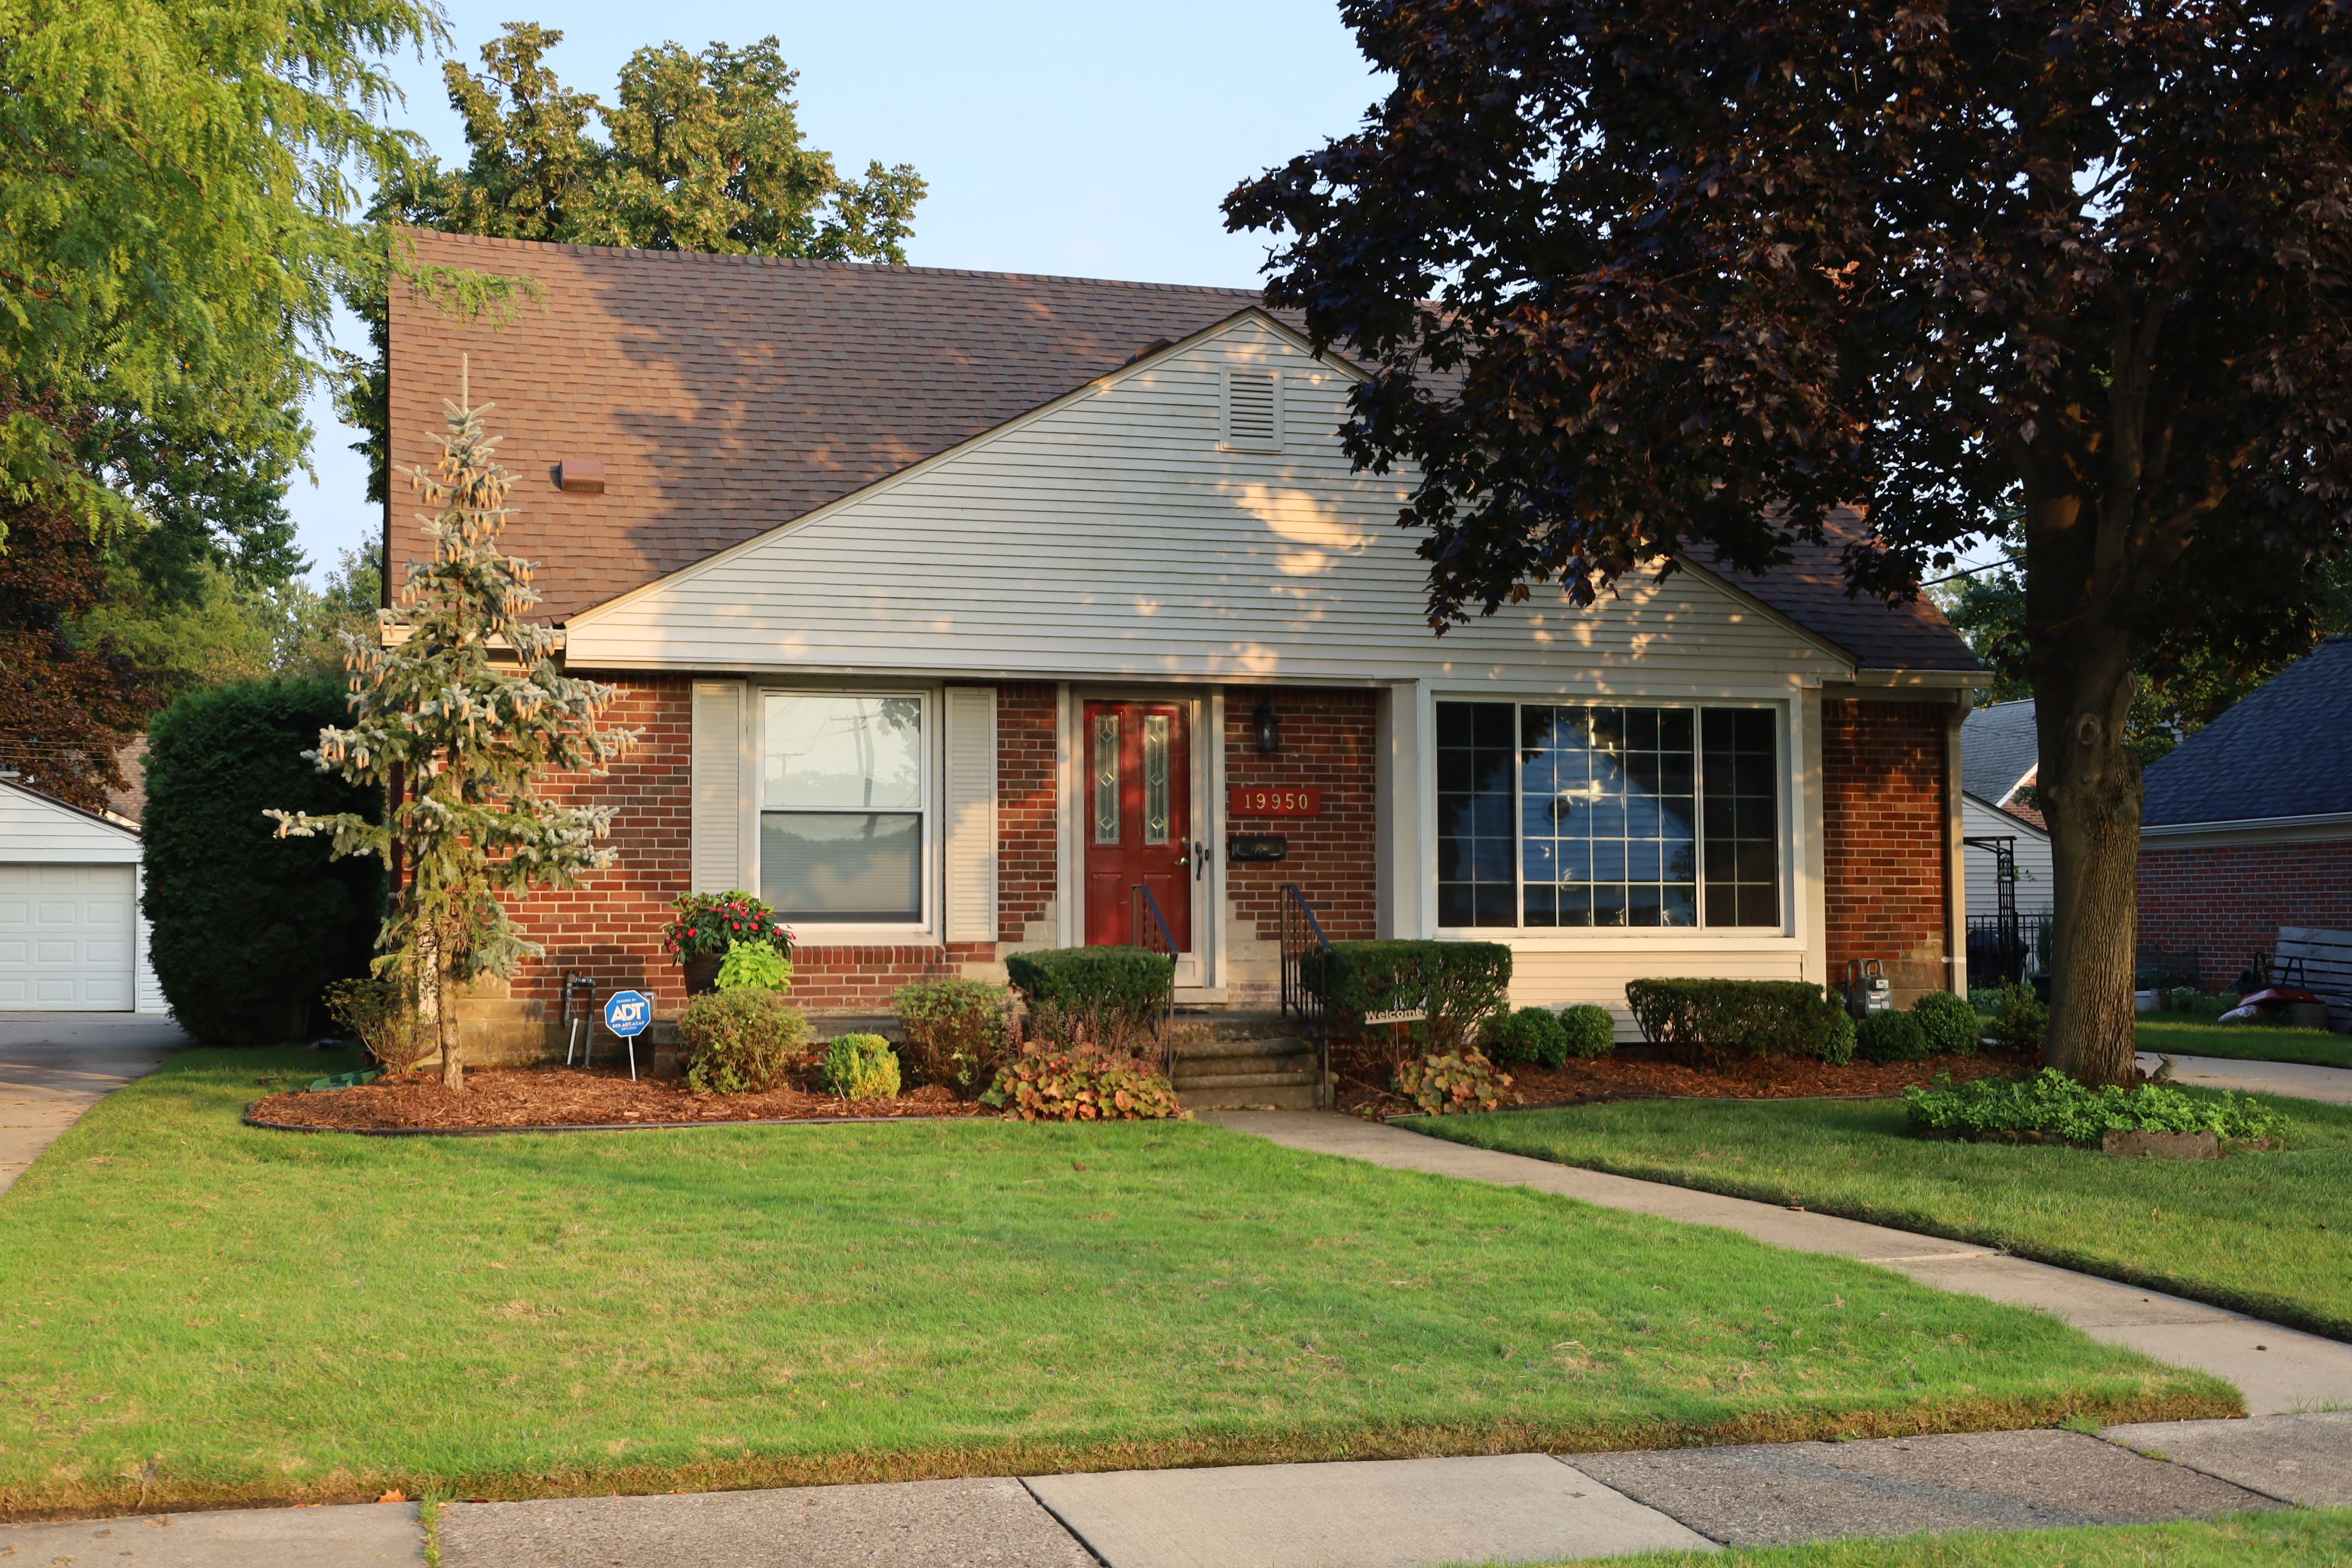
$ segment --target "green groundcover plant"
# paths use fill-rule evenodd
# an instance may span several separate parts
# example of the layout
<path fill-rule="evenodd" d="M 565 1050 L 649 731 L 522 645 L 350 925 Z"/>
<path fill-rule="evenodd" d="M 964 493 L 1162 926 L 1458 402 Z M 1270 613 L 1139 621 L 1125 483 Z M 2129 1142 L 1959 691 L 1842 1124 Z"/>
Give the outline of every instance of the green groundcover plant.
<path fill-rule="evenodd" d="M 2054 1068 L 2044 1068 L 2027 1079 L 1989 1079 L 1907 1089 L 1903 1099 L 1913 1128 L 1967 1138 L 2036 1135 L 2078 1144 L 2096 1144 L 2108 1131 L 2211 1131 L 2225 1141 L 2252 1142 L 2277 1138 L 2288 1129 L 2286 1116 L 2251 1096 L 2229 1094 L 2194 1097 L 2163 1086 L 2088 1088 Z"/>
<path fill-rule="evenodd" d="M 982 1100 L 1023 1121 L 1134 1121 L 1185 1118 L 1171 1082 L 1142 1061 L 1091 1047 L 1031 1047 L 1003 1065 Z"/>
<path fill-rule="evenodd" d="M 1473 1049 L 1409 1060 L 1399 1065 L 1395 1076 L 1396 1090 L 1424 1114 L 1437 1115 L 1495 1110 L 1501 1106 L 1503 1092 L 1513 1082 L 1480 1052 Z"/>

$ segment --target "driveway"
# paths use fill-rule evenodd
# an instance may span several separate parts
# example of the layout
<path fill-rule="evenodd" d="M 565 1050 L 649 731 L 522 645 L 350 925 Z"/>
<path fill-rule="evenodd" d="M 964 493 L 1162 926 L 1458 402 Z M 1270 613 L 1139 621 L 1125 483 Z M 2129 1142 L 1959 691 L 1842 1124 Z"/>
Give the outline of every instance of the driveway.
<path fill-rule="evenodd" d="M 2305 1064 L 2175 1055 L 2174 1082 L 2203 1088 L 2266 1093 L 2352 1105 L 2352 1069 Z M 2144 1070 L 2153 1073 L 2160 1064 L 2158 1055 L 2142 1051 L 2137 1059 Z"/>
<path fill-rule="evenodd" d="M 103 1095 L 152 1069 L 173 1050 L 191 1042 L 169 1018 L 126 1014 L 0 1012 L 0 1193 L 4 1193 L 40 1152 Z"/>

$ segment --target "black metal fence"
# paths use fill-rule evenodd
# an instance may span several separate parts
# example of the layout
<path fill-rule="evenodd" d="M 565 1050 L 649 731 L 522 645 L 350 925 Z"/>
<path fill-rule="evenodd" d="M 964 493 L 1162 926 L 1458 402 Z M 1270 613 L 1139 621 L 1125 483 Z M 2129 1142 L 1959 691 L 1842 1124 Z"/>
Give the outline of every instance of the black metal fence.
<path fill-rule="evenodd" d="M 2052 916 L 2048 913 L 2011 915 L 1979 915 L 1969 917 L 1967 934 L 1967 985 L 1970 988 L 1988 988 L 2021 982 L 2026 976 L 2047 970 L 2051 953 Z"/>

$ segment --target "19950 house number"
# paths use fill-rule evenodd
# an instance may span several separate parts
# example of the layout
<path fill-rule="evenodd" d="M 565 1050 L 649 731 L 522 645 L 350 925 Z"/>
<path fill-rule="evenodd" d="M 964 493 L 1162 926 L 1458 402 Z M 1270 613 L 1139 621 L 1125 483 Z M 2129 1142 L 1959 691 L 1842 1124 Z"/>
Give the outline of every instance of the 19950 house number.
<path fill-rule="evenodd" d="M 1229 815 L 1236 816 L 1316 816 L 1320 815 L 1320 790 L 1314 787 L 1234 785 L 1229 787 Z"/>

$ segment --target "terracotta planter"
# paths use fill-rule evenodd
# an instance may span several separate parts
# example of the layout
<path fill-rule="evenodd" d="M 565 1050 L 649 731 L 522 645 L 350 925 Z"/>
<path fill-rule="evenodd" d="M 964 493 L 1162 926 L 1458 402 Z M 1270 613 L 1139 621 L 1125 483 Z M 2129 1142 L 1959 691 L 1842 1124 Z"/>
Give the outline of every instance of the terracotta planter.
<path fill-rule="evenodd" d="M 716 993 L 717 978 L 723 961 L 723 956 L 715 954 L 684 961 L 682 967 L 687 994 L 689 997 Z"/>

